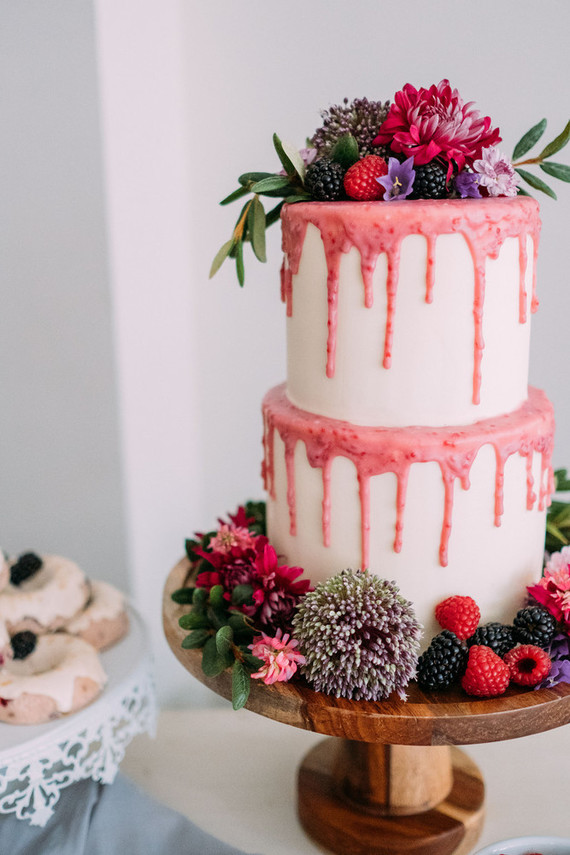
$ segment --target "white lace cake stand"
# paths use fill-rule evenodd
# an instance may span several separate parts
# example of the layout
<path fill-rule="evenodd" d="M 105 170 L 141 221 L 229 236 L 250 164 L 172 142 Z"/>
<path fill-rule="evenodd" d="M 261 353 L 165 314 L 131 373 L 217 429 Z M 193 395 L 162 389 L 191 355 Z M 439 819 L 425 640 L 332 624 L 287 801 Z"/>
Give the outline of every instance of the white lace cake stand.
<path fill-rule="evenodd" d="M 156 706 L 150 652 L 143 624 L 137 613 L 130 609 L 130 631 L 126 637 L 101 656 L 109 680 L 100 697 L 82 711 L 47 724 L 35 726 L 0 725 L 0 814 L 11 814 L 36 826 L 44 826 L 53 814 L 63 788 L 86 778 L 108 784 L 114 780 L 128 744 L 135 735 L 145 732 L 154 734 L 156 723 Z"/>

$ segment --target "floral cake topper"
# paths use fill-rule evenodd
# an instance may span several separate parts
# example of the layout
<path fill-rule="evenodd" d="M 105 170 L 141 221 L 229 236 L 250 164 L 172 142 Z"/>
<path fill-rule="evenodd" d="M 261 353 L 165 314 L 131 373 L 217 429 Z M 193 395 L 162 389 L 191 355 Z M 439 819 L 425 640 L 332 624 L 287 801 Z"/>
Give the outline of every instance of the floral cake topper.
<path fill-rule="evenodd" d="M 240 212 L 231 235 L 215 256 L 210 272 L 211 278 L 227 258 L 234 259 L 239 283 L 244 284 L 244 243 L 250 243 L 257 260 L 266 261 L 265 230 L 278 220 L 284 203 L 308 201 L 374 201 L 394 203 L 402 200 L 528 196 L 522 182 L 556 200 L 556 193 L 540 176 L 524 167 L 537 167 L 551 177 L 570 182 L 570 166 L 550 160 L 570 141 L 570 124 L 535 156 L 522 160 L 543 136 L 547 123 L 545 118 L 531 128 L 516 144 L 511 158 L 497 146 L 502 142 L 499 129 L 470 102 L 465 102 L 458 91 L 445 79 L 427 88 L 417 88 L 408 83 L 394 95 L 393 102 L 371 101 L 365 98 L 344 101 L 321 112 L 322 124 L 301 150 L 273 135 L 274 146 L 282 168 L 279 172 L 246 172 L 238 178 L 238 188 L 221 201 L 222 206 L 249 196 Z M 277 200 L 267 212 L 260 197 Z"/>

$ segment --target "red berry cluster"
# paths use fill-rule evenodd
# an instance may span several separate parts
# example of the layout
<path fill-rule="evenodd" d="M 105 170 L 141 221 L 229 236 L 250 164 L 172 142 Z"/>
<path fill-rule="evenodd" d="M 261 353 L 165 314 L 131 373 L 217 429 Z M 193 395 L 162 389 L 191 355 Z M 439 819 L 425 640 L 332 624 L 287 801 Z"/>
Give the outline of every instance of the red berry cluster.
<path fill-rule="evenodd" d="M 501 657 L 488 646 L 474 643 L 470 648 L 466 671 L 461 679 L 461 684 L 467 694 L 480 697 L 493 697 L 504 693 L 511 682 L 521 686 L 535 686 L 549 675 L 551 664 L 551 660 L 547 653 L 538 646 L 530 644 L 520 644 L 510 650 Z M 471 637 L 477 628 L 480 618 L 480 609 L 472 598 L 467 596 L 453 596 L 436 605 L 435 616 L 442 628 L 452 631 L 460 641 L 464 641 Z"/>

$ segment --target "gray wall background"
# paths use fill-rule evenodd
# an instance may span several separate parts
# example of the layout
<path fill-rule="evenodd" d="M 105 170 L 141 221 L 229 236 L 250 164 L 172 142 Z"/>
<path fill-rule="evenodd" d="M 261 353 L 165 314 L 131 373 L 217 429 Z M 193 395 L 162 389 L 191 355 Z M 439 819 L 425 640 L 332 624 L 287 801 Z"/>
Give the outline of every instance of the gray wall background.
<path fill-rule="evenodd" d="M 77 560 L 89 573 L 127 585 L 112 329 L 106 245 L 92 4 L 83 0 L 1 0 L 0 5 L 0 331 L 0 546 L 11 552 L 32 549 L 65 554 Z"/>

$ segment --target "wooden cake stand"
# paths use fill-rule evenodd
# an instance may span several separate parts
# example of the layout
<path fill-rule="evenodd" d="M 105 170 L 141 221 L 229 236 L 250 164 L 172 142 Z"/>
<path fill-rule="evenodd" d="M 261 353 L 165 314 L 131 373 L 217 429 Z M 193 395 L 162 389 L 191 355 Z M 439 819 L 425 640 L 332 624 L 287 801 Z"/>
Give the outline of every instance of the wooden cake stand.
<path fill-rule="evenodd" d="M 305 831 L 323 848 L 338 855 L 465 855 L 472 850 L 483 825 L 484 783 L 478 767 L 454 745 L 482 743 L 511 739 L 551 729 L 570 722 L 570 683 L 539 691 L 510 689 L 498 699 L 470 700 L 460 689 L 437 693 L 422 692 L 413 682 L 405 702 L 393 697 L 381 703 L 338 699 L 314 691 L 301 681 L 269 685 L 253 680 L 247 709 L 292 726 L 335 737 L 318 743 L 303 760 L 298 775 L 298 814 Z M 211 679 L 204 675 L 201 666 L 201 650 L 184 650 L 180 645 L 187 633 L 178 626 L 178 618 L 189 610 L 172 602 L 171 593 L 185 584 L 190 566 L 185 558 L 171 571 L 164 590 L 163 620 L 166 637 L 176 657 L 193 676 L 221 696 L 231 700 L 231 670 Z"/>

